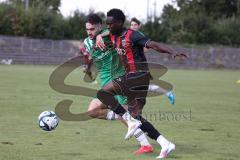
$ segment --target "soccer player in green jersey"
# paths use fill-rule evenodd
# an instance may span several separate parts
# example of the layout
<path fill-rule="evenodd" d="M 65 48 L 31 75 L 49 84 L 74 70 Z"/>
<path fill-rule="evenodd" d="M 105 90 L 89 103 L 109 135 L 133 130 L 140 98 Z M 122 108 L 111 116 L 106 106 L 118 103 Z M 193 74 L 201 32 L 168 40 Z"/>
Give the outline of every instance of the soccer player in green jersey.
<path fill-rule="evenodd" d="M 102 87 L 104 86 L 114 79 L 125 74 L 125 70 L 121 63 L 117 52 L 110 41 L 109 37 L 104 37 L 103 39 L 105 44 L 107 45 L 105 50 L 100 49 L 95 46 L 96 42 L 96 37 L 97 35 L 105 32 L 106 30 L 102 29 L 102 20 L 98 15 L 94 14 L 90 14 L 87 18 L 86 25 L 86 29 L 88 36 L 84 41 L 84 45 L 81 50 L 84 55 L 88 58 L 88 64 L 85 71 L 92 79 L 90 68 L 92 64 L 96 67 L 100 81 L 100 86 Z M 112 119 L 118 117 L 114 112 L 110 110 L 98 99 L 94 98 L 89 105 L 88 112 L 90 116 L 94 118 L 107 119 L 111 120 Z M 153 151 L 153 147 L 149 143 L 145 135 L 142 130 L 138 128 L 134 133 L 134 135 L 140 144 L 142 146 L 134 154 L 141 154 L 151 152 Z M 115 97 L 120 104 L 124 105 L 128 102 L 125 97 L 119 95 Z"/>

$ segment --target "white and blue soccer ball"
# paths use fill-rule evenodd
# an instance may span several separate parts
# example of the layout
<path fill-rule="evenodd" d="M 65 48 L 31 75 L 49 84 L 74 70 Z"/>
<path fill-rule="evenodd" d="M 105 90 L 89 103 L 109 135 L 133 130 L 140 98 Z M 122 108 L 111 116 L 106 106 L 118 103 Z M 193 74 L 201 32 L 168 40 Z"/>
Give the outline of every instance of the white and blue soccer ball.
<path fill-rule="evenodd" d="M 40 128 L 45 131 L 51 131 L 53 130 L 58 126 L 59 120 L 55 113 L 56 112 L 50 111 L 45 111 L 41 113 L 38 117 L 38 123 Z"/>

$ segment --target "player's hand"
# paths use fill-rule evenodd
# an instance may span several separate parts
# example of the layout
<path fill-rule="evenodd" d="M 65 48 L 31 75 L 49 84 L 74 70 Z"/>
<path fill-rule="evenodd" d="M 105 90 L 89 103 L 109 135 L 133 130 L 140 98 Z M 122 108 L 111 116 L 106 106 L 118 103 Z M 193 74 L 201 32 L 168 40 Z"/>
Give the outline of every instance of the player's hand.
<path fill-rule="evenodd" d="M 87 75 L 88 75 L 88 77 L 92 80 L 94 80 L 93 76 L 92 78 L 92 73 L 90 69 L 84 68 L 83 72 Z"/>
<path fill-rule="evenodd" d="M 173 59 L 179 58 L 182 59 L 187 59 L 188 57 L 188 55 L 184 53 L 174 53 L 171 55 Z"/>
<path fill-rule="evenodd" d="M 96 47 L 101 48 L 99 49 L 104 50 L 106 47 L 103 40 L 102 36 L 99 34 L 98 36 L 97 34 L 96 41 Z"/>
<path fill-rule="evenodd" d="M 89 78 L 91 82 L 95 80 L 92 75 L 92 72 L 86 72 L 86 74 Z"/>

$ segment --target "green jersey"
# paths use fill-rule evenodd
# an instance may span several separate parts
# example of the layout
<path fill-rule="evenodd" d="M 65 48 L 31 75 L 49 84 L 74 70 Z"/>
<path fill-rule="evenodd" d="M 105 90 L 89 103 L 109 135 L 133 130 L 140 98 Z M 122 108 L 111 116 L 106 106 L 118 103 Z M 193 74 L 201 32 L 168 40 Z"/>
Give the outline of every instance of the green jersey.
<path fill-rule="evenodd" d="M 107 37 L 103 37 L 104 43 L 108 46 L 106 47 L 108 48 L 103 51 L 98 48 L 95 47 L 96 41 L 96 39 L 92 39 L 87 38 L 84 40 L 84 44 L 86 49 L 89 54 L 89 57 L 93 60 L 93 64 L 95 65 L 98 72 L 101 83 L 101 88 L 112 80 L 124 74 L 125 72 L 125 70 L 121 63 L 117 52 L 113 46 L 112 47 L 111 42 L 108 36 Z"/>
<path fill-rule="evenodd" d="M 84 41 L 84 45 L 86 50 L 89 54 L 89 59 L 90 57 L 93 61 L 94 66 L 95 65 L 98 72 L 98 76 L 99 76 L 101 82 L 100 83 L 101 87 L 102 87 L 107 84 L 112 80 L 119 77 L 120 76 L 124 75 L 125 71 L 125 70 L 120 60 L 117 52 L 113 46 L 110 40 L 109 36 L 103 37 L 103 39 L 106 46 L 106 49 L 102 51 L 101 49 L 97 48 L 96 47 L 96 39 L 94 39 L 86 38 Z M 123 104 L 126 103 L 126 98 L 125 98 L 121 96 L 116 96 L 116 99 L 118 99 L 119 103 Z M 104 30 L 100 33 L 102 33 L 108 30 Z"/>

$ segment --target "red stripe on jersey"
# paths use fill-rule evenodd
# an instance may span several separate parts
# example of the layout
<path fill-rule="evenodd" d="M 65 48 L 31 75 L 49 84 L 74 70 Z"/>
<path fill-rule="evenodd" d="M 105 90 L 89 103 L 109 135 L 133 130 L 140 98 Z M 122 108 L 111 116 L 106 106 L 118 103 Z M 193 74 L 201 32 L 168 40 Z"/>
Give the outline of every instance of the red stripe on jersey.
<path fill-rule="evenodd" d="M 116 42 L 116 48 L 118 48 L 119 50 L 121 42 L 120 37 L 117 37 Z"/>
<path fill-rule="evenodd" d="M 115 48 L 115 42 L 114 38 L 115 36 L 111 34 L 110 35 L 110 39 L 114 46 Z"/>
<path fill-rule="evenodd" d="M 122 50 L 123 52 L 121 45 L 121 41 L 120 37 L 117 37 L 116 40 L 116 47 L 118 54 L 119 57 L 121 62 L 125 68 L 127 71 L 128 69 L 127 58 L 126 57 L 123 53 Z"/>
<path fill-rule="evenodd" d="M 128 69 L 127 59 L 126 56 L 120 53 L 121 45 L 121 41 L 120 37 L 118 37 L 114 35 L 110 34 L 110 40 L 111 40 L 113 44 L 115 49 L 116 49 L 117 52 L 121 63 L 124 67 L 127 71 Z"/>
<path fill-rule="evenodd" d="M 126 53 L 129 66 L 129 70 L 130 68 L 129 72 L 134 72 L 136 71 L 136 67 L 134 59 L 134 55 L 131 47 L 131 42 L 130 37 L 133 31 L 132 30 L 128 30 L 126 34 L 124 39 L 125 43 L 124 42 L 123 46 L 125 49 L 125 51 Z"/>

